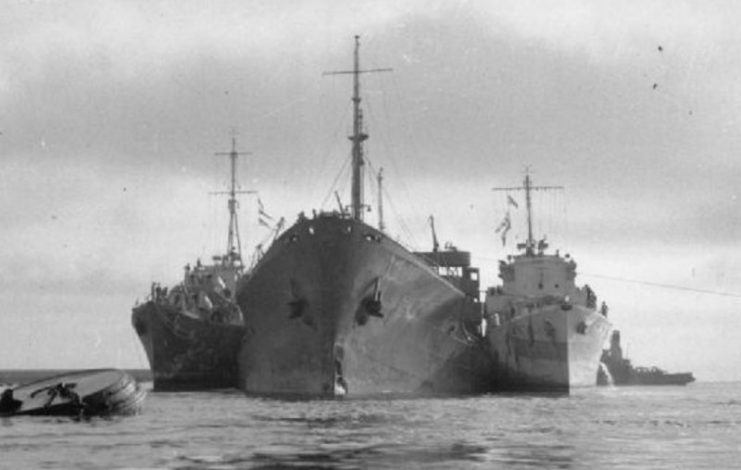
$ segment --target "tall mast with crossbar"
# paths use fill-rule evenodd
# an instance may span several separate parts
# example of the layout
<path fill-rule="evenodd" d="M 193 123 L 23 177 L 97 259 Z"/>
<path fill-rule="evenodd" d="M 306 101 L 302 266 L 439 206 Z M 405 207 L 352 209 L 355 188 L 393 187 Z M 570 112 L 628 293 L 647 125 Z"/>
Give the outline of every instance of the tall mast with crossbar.
<path fill-rule="evenodd" d="M 352 142 L 352 187 L 351 191 L 352 201 L 352 217 L 356 220 L 362 221 L 364 208 L 363 173 L 364 165 L 363 148 L 362 144 L 369 136 L 363 131 L 363 115 L 360 106 L 361 101 L 360 94 L 360 86 L 359 75 L 364 73 L 393 71 L 389 68 L 369 69 L 361 70 L 359 62 L 359 36 L 355 35 L 354 66 L 353 70 L 347 71 L 341 71 L 325 72 L 324 75 L 353 74 L 353 135 L 348 137 Z"/>
<path fill-rule="evenodd" d="M 517 187 L 496 187 L 491 189 L 494 191 L 517 191 L 524 190 L 526 198 L 526 213 L 528 232 L 527 240 L 524 246 L 527 255 L 531 255 L 534 253 L 535 245 L 535 241 L 533 237 L 532 224 L 532 214 L 531 191 L 549 190 L 563 190 L 563 186 L 533 186 L 529 175 L 529 171 L 526 170 L 526 174 L 523 186 Z"/>
<path fill-rule="evenodd" d="M 234 135 L 232 137 L 232 148 L 230 152 L 218 152 L 214 155 L 221 156 L 229 156 L 230 160 L 230 176 L 231 178 L 229 191 L 215 192 L 211 194 L 229 194 L 228 207 L 230 217 L 229 224 L 227 244 L 227 259 L 230 264 L 242 267 L 241 246 L 238 224 L 237 208 L 238 206 L 237 194 L 253 194 L 257 192 L 252 190 L 244 191 L 237 189 L 236 174 L 237 159 L 239 155 L 249 155 L 251 152 L 238 152 L 236 149 L 236 139 Z"/>

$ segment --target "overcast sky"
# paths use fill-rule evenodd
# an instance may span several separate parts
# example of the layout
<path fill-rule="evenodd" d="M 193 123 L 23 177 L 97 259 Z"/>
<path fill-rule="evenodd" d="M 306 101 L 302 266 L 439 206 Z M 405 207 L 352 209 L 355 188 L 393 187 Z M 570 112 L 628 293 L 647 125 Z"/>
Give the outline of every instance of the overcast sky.
<path fill-rule="evenodd" d="M 241 188 L 258 190 L 267 212 L 293 221 L 299 211 L 335 208 L 334 189 L 349 203 L 348 134 L 351 128 L 351 82 L 348 76 L 322 76 L 322 72 L 352 68 L 353 35 L 361 35 L 361 66 L 394 72 L 363 75 L 363 102 L 369 139 L 366 150 L 373 168 L 384 167 L 388 232 L 413 249 L 430 249 L 427 216 L 434 214 L 439 238 L 471 251 L 487 286 L 497 283 L 496 265 L 524 235 L 521 209 L 511 213 L 516 223 L 504 247 L 494 231 L 506 211 L 505 197 L 491 187 L 520 185 L 528 166 L 535 184 L 565 186 L 565 190 L 538 194 L 535 200 L 536 233 L 576 259 L 581 277 L 611 306 L 610 315 L 635 363 L 692 371 L 702 380 L 741 380 L 741 211 L 739 199 L 741 176 L 741 35 L 737 23 L 741 10 L 737 2 L 419 1 L 82 2 L 8 1 L 0 4 L 0 271 L 0 368 L 59 367 L 147 367 L 146 357 L 130 325 L 130 307 L 146 296 L 151 282 L 176 283 L 184 264 L 225 250 L 227 201 L 208 192 L 226 189 L 229 163 L 213 153 L 228 151 L 235 131 L 240 149 L 252 153 L 240 161 Z M 240 211 L 245 258 L 268 233 L 256 224 L 256 198 L 245 196 Z"/>

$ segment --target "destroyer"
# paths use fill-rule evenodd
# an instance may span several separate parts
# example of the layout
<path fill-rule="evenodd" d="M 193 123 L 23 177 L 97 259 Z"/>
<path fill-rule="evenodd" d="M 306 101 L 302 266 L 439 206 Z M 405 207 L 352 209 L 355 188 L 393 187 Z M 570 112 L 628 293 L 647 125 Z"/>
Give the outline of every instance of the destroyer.
<path fill-rule="evenodd" d="M 152 373 L 154 390 L 198 390 L 235 387 L 237 374 L 236 358 L 244 332 L 244 318 L 233 298 L 237 281 L 244 273 L 237 219 L 237 202 L 236 163 L 238 154 L 234 138 L 231 150 L 228 154 L 231 161 L 231 187 L 229 191 L 228 207 L 230 216 L 226 255 L 214 256 L 212 264 L 202 265 L 199 259 L 194 266 L 186 265 L 183 281 L 170 289 L 154 284 L 146 302 L 133 308 L 132 323 L 145 349 Z"/>
<path fill-rule="evenodd" d="M 487 335 L 492 358 L 496 365 L 497 383 L 500 388 L 524 390 L 567 391 L 575 387 L 595 386 L 602 348 L 611 327 L 606 318 L 607 310 L 606 305 L 598 313 L 596 296 L 588 286 L 580 287 L 575 286 L 576 264 L 568 255 L 546 254 L 547 244 L 544 239 L 537 241 L 532 236 L 531 191 L 557 188 L 531 185 L 530 176 L 526 175 L 523 187 L 494 189 L 507 191 L 524 190 L 526 200 L 527 240 L 517 245 L 522 254 L 509 256 L 507 261 L 500 261 L 499 276 L 502 280 L 502 286 L 488 288 L 486 296 Z"/>
<path fill-rule="evenodd" d="M 298 221 L 278 238 L 247 278 L 239 283 L 237 299 L 249 327 L 239 358 L 239 387 L 250 394 L 321 396 L 469 392 L 482 387 L 475 373 L 484 369 L 475 366 L 477 337 L 465 323 L 466 311 L 481 316 L 477 306 L 478 286 L 470 282 L 478 272 L 469 266 L 468 253 L 459 252 L 446 256 L 441 251 L 423 256 L 410 252 L 383 232 L 364 222 L 363 179 L 364 160 L 363 143 L 368 137 L 363 131 L 359 75 L 372 70 L 360 70 L 358 57 L 359 39 L 355 36 L 354 70 L 342 72 L 353 75 L 352 194 L 351 212 L 319 213 L 310 218 L 300 215 Z M 469 293 L 459 287 L 467 283 L 474 291 Z M 438 269 L 450 274 L 442 277 Z"/>

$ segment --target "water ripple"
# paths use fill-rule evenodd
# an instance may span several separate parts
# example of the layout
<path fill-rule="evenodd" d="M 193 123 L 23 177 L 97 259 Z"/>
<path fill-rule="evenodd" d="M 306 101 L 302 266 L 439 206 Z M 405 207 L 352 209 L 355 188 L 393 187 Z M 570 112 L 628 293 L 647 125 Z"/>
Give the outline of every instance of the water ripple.
<path fill-rule="evenodd" d="M 635 470 L 660 468 L 733 468 L 738 461 L 737 437 L 741 429 L 741 385 L 694 384 L 690 387 L 611 389 L 596 389 L 569 396 L 486 395 L 480 397 L 380 400 L 296 401 L 262 400 L 235 393 L 150 393 L 142 415 L 114 420 L 73 421 L 62 419 L 4 419 L 0 428 L 2 464 L 9 468 L 108 468 L 175 469 L 314 468 L 335 469 L 395 468 L 444 468 L 485 469 L 501 467 L 520 469 L 547 468 L 581 469 L 628 468 Z"/>

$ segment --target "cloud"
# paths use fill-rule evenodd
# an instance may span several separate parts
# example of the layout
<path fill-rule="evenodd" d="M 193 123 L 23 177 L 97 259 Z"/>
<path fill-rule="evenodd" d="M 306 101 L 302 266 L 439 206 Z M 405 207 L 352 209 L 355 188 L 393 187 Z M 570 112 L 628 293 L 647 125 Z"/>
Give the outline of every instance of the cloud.
<path fill-rule="evenodd" d="M 697 190 L 674 194 L 672 201 L 648 202 L 653 191 L 671 191 L 678 181 L 693 181 L 703 174 L 716 185 L 727 185 L 736 170 L 724 155 L 735 150 L 732 143 L 717 140 L 717 129 L 738 117 L 711 110 L 718 90 L 708 86 L 686 94 L 686 75 L 645 65 L 662 59 L 653 41 L 644 41 L 645 28 L 683 41 L 708 41 L 727 30 L 710 26 L 720 22 L 717 7 L 697 12 L 685 5 L 661 14 L 664 4 L 609 6 L 577 1 L 548 6 L 529 2 L 469 2 L 421 4 L 362 3 L 346 8 L 323 2 L 273 5 L 236 3 L 211 7 L 193 4 L 112 2 L 91 6 L 74 2 L 65 5 L 43 4 L 14 8 L 1 58 L 12 59 L 19 86 L 6 103 L 13 117 L 5 123 L 4 147 L 20 162 L 37 159 L 51 169 L 75 162 L 101 171 L 161 172 L 174 175 L 182 169 L 212 175 L 211 153 L 224 148 L 229 127 L 240 127 L 240 144 L 254 152 L 251 171 L 281 192 L 310 190 L 330 181 L 346 155 L 343 136 L 348 124 L 336 118 L 347 111 L 349 83 L 318 77 L 325 68 L 341 68 L 350 61 L 352 28 L 373 30 L 363 44 L 363 57 L 397 69 L 390 77 L 369 78 L 364 82 L 366 114 L 372 138 L 367 149 L 378 166 L 387 165 L 393 155 L 402 174 L 425 178 L 445 173 L 453 157 L 467 163 L 456 167 L 458 177 L 486 185 L 486 175 L 520 175 L 525 161 L 543 173 L 545 182 L 587 189 L 596 204 L 574 212 L 596 214 L 610 206 L 610 225 L 631 217 L 636 228 L 675 223 L 666 207 L 714 206 L 716 196 Z M 579 52 L 591 47 L 616 49 L 590 62 Z M 693 163 L 697 150 L 709 153 L 701 161 L 716 163 L 699 171 Z M 636 68 L 625 68 L 625 60 L 643 48 L 638 63 Z M 655 93 L 649 87 L 655 77 L 672 78 Z M 674 54 L 668 42 L 664 55 L 687 64 L 687 56 Z M 732 166 L 724 175 L 712 169 L 720 165 Z M 391 86 L 378 95 L 378 83 Z M 626 203 L 606 200 L 619 195 Z"/>
<path fill-rule="evenodd" d="M 487 14 L 487 18 L 495 24 L 501 24 L 526 39 L 540 41 L 548 48 L 561 52 L 585 54 L 593 61 L 606 63 L 645 60 L 659 52 L 657 48 L 661 45 L 670 54 L 676 53 L 672 46 L 682 47 L 721 38 L 731 31 L 716 26 L 724 24 L 724 17 L 733 7 L 732 3 L 708 5 L 680 4 L 660 1 L 646 2 L 596 2 L 585 0 L 573 0 L 550 2 L 529 0 L 494 2 L 476 1 L 470 3 L 474 8 Z"/>
<path fill-rule="evenodd" d="M 113 74 L 129 80 L 165 70 L 169 66 L 201 54 L 232 59 L 268 60 L 273 64 L 282 56 L 293 56 L 297 51 L 304 55 L 325 55 L 329 46 L 345 48 L 347 39 L 353 34 L 371 34 L 394 19 L 419 9 L 422 2 L 405 2 L 404 6 L 395 2 L 347 2 L 343 4 L 328 2 L 249 2 L 229 1 L 212 4 L 191 1 L 181 2 L 110 1 L 94 3 L 73 1 L 64 3 L 46 2 L 5 4 L 2 55 L 13 66 L 10 76 L 19 73 L 24 76 L 43 73 L 44 64 L 59 53 L 77 56 L 92 69 L 108 70 Z"/>
<path fill-rule="evenodd" d="M 270 213 L 292 220 L 299 211 L 311 211 L 337 188 L 346 201 L 347 179 L 331 187 L 348 155 L 352 83 L 346 76 L 321 78 L 321 72 L 351 67 L 354 35 L 361 34 L 361 62 L 366 67 L 393 67 L 394 73 L 364 75 L 362 84 L 365 125 L 371 136 L 365 149 L 375 168 L 386 168 L 386 211 L 391 237 L 400 233 L 413 248 L 429 248 L 428 214 L 435 214 L 439 238 L 473 251 L 486 283 L 496 283 L 496 259 L 507 254 L 492 231 L 501 218 L 491 187 L 519 185 L 527 164 L 537 184 L 566 186 L 555 201 L 537 200 L 538 223 L 555 248 L 571 252 L 588 272 L 710 286 L 715 282 L 734 292 L 739 281 L 729 273 L 721 280 L 715 273 L 741 271 L 735 257 L 721 263 L 739 236 L 737 189 L 741 98 L 736 91 L 741 64 L 741 38 L 731 20 L 739 8 L 730 2 L 705 5 L 662 2 L 599 3 L 576 1 L 549 3 L 527 1 L 387 2 L 68 2 L 4 3 L 0 12 L 0 215 L 4 228 L 0 250 L 0 276 L 30 303 L 38 293 L 50 292 L 37 310 L 45 310 L 55 295 L 67 291 L 116 296 L 123 309 L 153 281 L 177 281 L 183 264 L 222 250 L 225 239 L 224 203 L 205 193 L 225 187 L 227 160 L 212 154 L 229 149 L 230 130 L 236 127 L 239 149 L 253 152 L 239 163 L 243 188 L 258 189 Z M 241 213 L 246 252 L 265 234 L 249 226 L 251 200 L 246 199 Z M 646 313 L 656 306 L 642 297 L 624 308 Z M 620 287 L 606 287 L 610 298 L 625 298 Z M 705 274 L 694 281 L 687 277 L 692 268 Z M 324 208 L 335 208 L 331 196 Z"/>
<path fill-rule="evenodd" d="M 18 290 L 36 289 L 82 291 L 93 289 L 100 291 L 114 292 L 140 284 L 142 288 L 153 276 L 174 277 L 188 258 L 203 249 L 208 233 L 209 214 L 206 191 L 210 189 L 203 179 L 176 174 L 113 174 L 81 166 L 67 166 L 54 173 L 41 171 L 37 165 L 14 169 L 14 179 L 6 182 L 6 196 L 12 195 L 15 205 L 5 204 L 4 234 L 0 255 L 2 267 L 0 273 L 4 284 Z"/>

